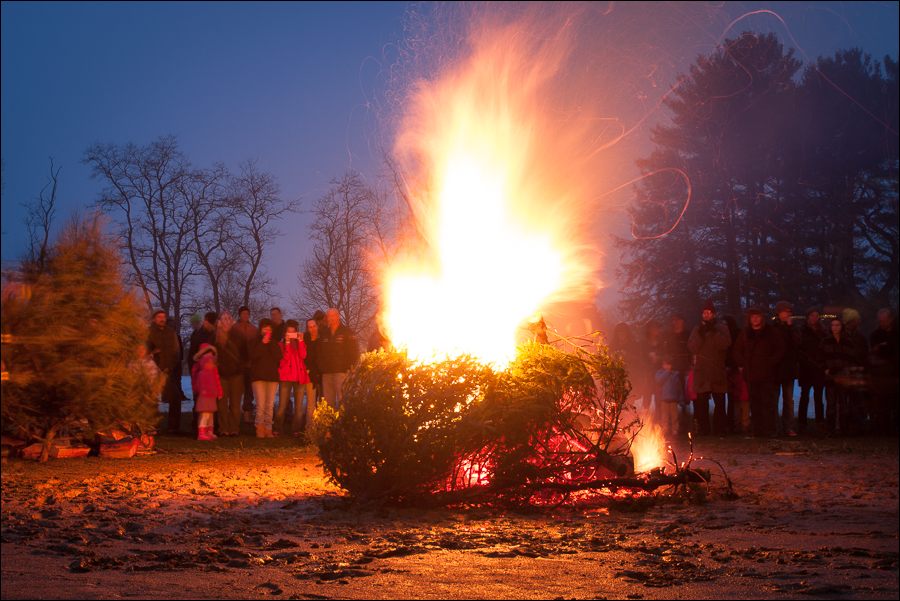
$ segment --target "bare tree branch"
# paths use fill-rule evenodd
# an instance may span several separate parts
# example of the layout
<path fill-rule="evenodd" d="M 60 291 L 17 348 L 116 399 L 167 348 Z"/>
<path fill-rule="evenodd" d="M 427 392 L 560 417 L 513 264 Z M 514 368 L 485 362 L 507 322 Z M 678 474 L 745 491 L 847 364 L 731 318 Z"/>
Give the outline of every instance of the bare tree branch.
<path fill-rule="evenodd" d="M 48 181 L 41 190 L 38 197 L 32 203 L 23 205 L 27 210 L 25 219 L 29 242 L 29 246 L 24 267 L 26 271 L 32 274 L 44 273 L 49 258 L 48 254 L 50 235 L 55 210 L 58 187 L 58 178 L 61 167 L 54 168 L 54 160 L 50 156 Z"/>
<path fill-rule="evenodd" d="M 363 182 L 359 174 L 350 171 L 339 180 L 333 180 L 331 187 L 313 206 L 312 238 L 314 242 L 313 255 L 304 264 L 301 272 L 298 276 L 299 292 L 293 300 L 300 315 L 312 315 L 316 310 L 337 307 L 348 325 L 359 333 L 365 333 L 374 325 L 378 304 L 375 274 L 369 252 L 377 247 L 386 255 L 390 246 L 385 236 L 389 229 L 384 217 L 384 200 Z"/>

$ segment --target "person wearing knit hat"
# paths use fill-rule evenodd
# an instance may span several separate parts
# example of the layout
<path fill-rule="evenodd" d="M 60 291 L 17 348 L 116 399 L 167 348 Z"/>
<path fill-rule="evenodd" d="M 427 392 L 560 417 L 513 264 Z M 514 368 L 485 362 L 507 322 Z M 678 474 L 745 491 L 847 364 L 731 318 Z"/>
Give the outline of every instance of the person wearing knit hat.
<path fill-rule="evenodd" d="M 213 433 L 213 415 L 217 410 L 217 400 L 222 397 L 223 393 L 217 367 L 217 349 L 212 344 L 202 343 L 193 357 L 194 363 L 191 373 L 192 385 L 195 395 L 195 403 L 194 410 L 198 417 L 197 426 L 198 435 L 196 440 L 207 441 L 215 440 L 217 436 Z"/>
<path fill-rule="evenodd" d="M 788 311 L 793 312 L 793 306 L 789 301 L 781 300 L 776 303 L 774 311 L 777 316 L 784 311 Z"/>
<path fill-rule="evenodd" d="M 709 400 L 712 396 L 714 403 L 714 413 L 713 424 L 715 432 L 718 436 L 724 436 L 728 431 L 726 396 L 728 384 L 726 360 L 728 350 L 731 345 L 731 338 L 727 326 L 716 319 L 715 310 L 712 299 L 708 299 L 704 305 L 701 313 L 702 323 L 694 328 L 688 340 L 688 348 L 695 357 L 693 381 L 697 398 L 694 402 L 694 413 L 697 424 L 698 434 L 707 436 L 710 432 Z"/>
<path fill-rule="evenodd" d="M 793 396 L 794 382 L 797 372 L 797 335 L 792 324 L 793 305 L 787 301 L 781 300 L 775 306 L 776 319 L 774 323 L 775 329 L 782 338 L 784 353 L 777 367 L 778 386 L 780 390 L 782 407 L 781 420 L 781 428 L 784 435 L 791 437 L 796 436 L 794 421 L 794 401 Z"/>

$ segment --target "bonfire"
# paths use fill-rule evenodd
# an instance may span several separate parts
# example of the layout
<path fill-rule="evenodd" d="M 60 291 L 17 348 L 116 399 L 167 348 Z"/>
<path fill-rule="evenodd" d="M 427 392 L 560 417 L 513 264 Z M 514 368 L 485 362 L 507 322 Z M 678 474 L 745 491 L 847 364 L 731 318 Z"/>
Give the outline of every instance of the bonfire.
<path fill-rule="evenodd" d="M 549 344 L 529 343 L 521 345 L 514 361 L 499 371 L 468 355 L 429 362 L 413 360 L 403 351 L 378 351 L 364 355 L 347 380 L 342 408 L 338 412 L 324 403 L 316 412 L 316 440 L 325 470 L 335 482 L 356 498 L 409 504 L 499 502 L 516 505 L 553 505 L 614 495 L 638 496 L 661 488 L 678 493 L 709 484 L 709 471 L 695 469 L 693 453 L 680 465 L 671 449 L 668 463 L 659 451 L 658 439 L 645 445 L 656 459 L 637 454 L 643 423 L 635 416 L 629 400 L 630 386 L 622 361 L 600 344 L 592 350 L 563 351 Z M 635 472 L 636 464 L 653 468 Z"/>
<path fill-rule="evenodd" d="M 397 350 L 367 354 L 349 375 L 340 412 L 326 406 L 317 412 L 317 441 L 324 467 L 334 481 L 355 496 L 407 502 L 488 498 L 523 503 L 560 502 L 583 490 L 649 490 L 665 484 L 678 485 L 708 481 L 708 474 L 692 469 L 693 458 L 666 471 L 661 436 L 648 446 L 641 441 L 642 425 L 629 402 L 631 387 L 622 359 L 612 354 L 596 332 L 578 343 L 560 337 L 552 342 L 528 323 L 546 324 L 540 314 L 549 303 L 591 297 L 599 285 L 596 275 L 600 252 L 583 241 L 590 187 L 584 142 L 596 135 L 568 110 L 554 104 L 555 80 L 570 45 L 565 32 L 544 36 L 527 35 L 511 24 L 470 32 L 471 54 L 413 88 L 394 148 L 417 234 L 408 252 L 398 254 L 383 270 L 384 309 L 379 322 Z M 633 456 L 646 447 L 654 459 Z"/>

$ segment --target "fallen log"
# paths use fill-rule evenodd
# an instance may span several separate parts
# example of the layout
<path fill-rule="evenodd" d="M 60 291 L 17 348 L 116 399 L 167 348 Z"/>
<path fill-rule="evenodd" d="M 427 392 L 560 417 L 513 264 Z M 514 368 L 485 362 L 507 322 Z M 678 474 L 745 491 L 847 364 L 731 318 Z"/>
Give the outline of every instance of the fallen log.
<path fill-rule="evenodd" d="M 702 484 L 709 484 L 711 477 L 709 470 L 699 469 L 680 470 L 674 474 L 665 474 L 660 471 L 652 471 L 642 475 L 594 480 L 583 482 L 543 482 L 533 485 L 534 491 L 549 490 L 564 493 L 570 493 L 582 490 L 600 490 L 607 489 L 614 492 L 620 489 L 630 489 L 652 491 L 665 486 L 685 485 L 693 483 Z"/>

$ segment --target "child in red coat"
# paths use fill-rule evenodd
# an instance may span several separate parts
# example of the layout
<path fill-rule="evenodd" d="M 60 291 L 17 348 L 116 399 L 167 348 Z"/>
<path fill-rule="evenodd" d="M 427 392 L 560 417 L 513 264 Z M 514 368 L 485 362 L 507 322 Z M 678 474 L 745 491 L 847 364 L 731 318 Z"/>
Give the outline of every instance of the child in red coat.
<path fill-rule="evenodd" d="M 213 413 L 217 411 L 217 401 L 223 394 L 216 362 L 217 352 L 215 347 L 204 342 L 194 356 L 195 363 L 192 370 L 192 388 L 196 391 L 195 410 L 198 414 L 198 440 L 209 441 L 218 438 L 213 432 Z"/>

